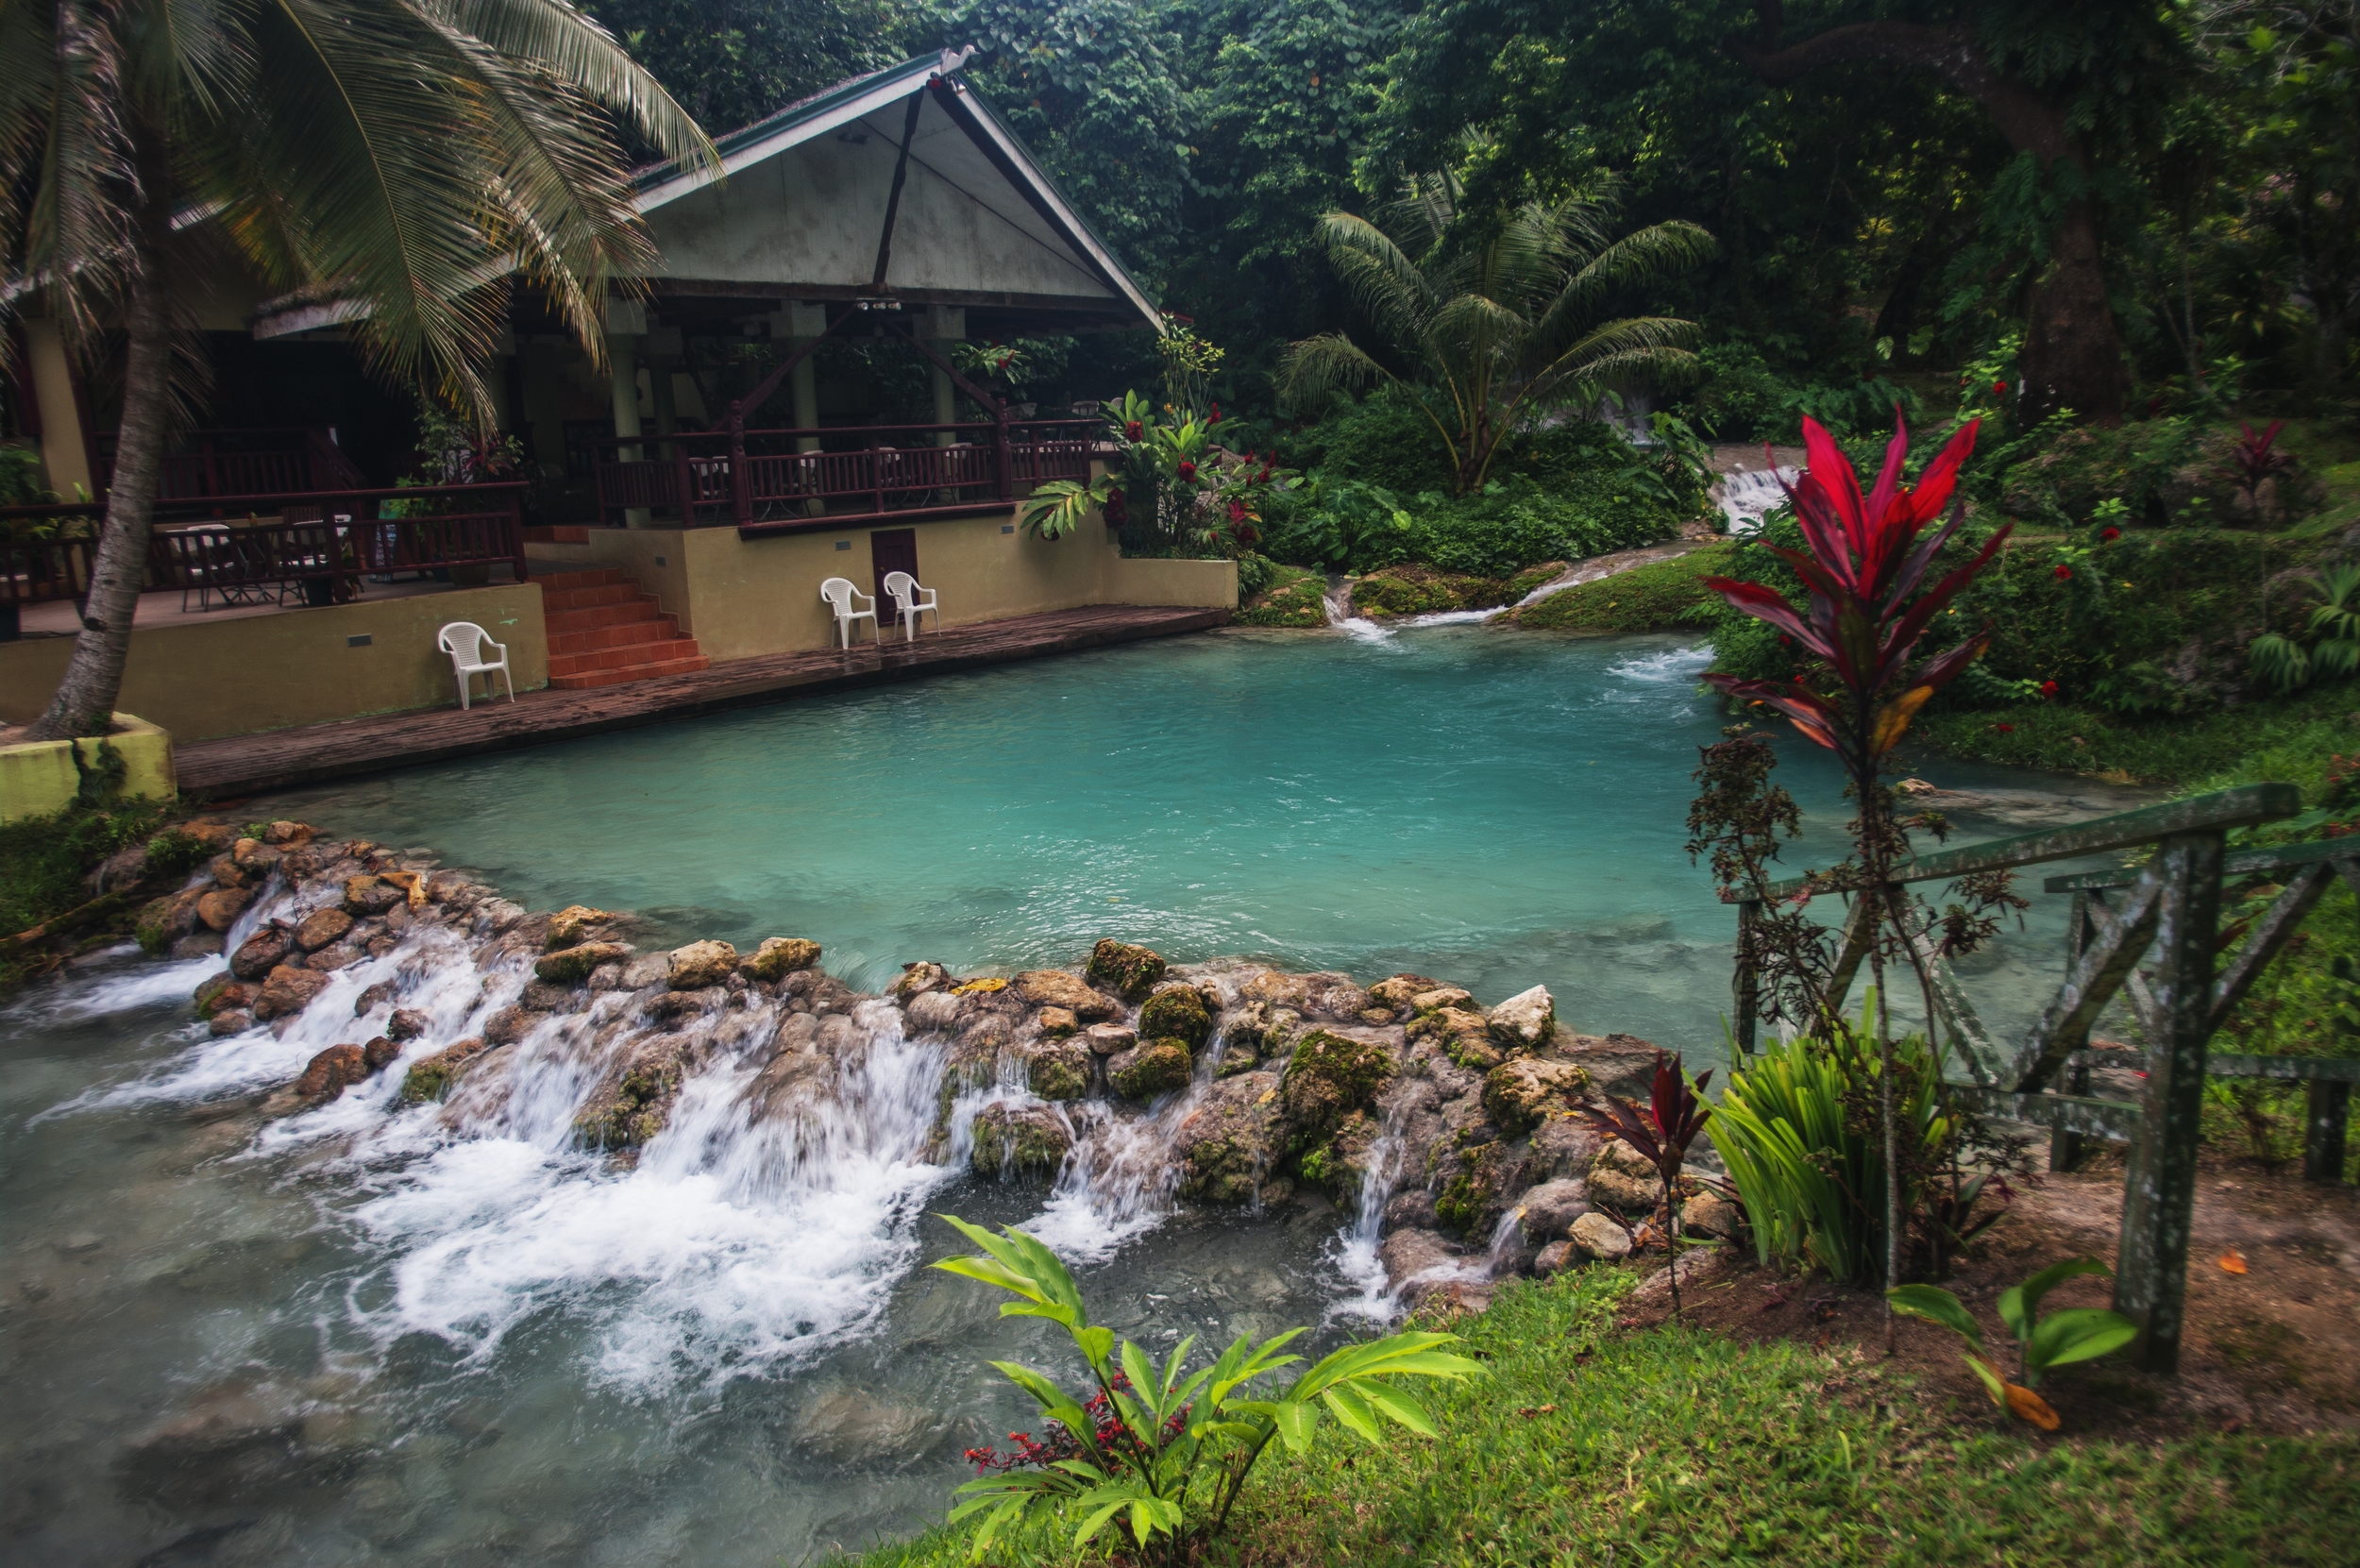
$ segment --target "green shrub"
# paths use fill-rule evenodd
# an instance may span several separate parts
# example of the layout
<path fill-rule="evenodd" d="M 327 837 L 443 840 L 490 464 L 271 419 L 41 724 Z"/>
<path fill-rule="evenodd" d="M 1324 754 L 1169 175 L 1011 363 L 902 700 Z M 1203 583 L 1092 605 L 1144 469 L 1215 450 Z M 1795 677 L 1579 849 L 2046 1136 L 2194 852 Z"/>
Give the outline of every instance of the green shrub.
<path fill-rule="evenodd" d="M 1241 607 L 1232 619 L 1236 625 L 1294 629 L 1316 628 L 1325 626 L 1324 579 L 1316 573 L 1293 566 L 1276 565 L 1272 585 L 1251 602 L 1241 599 Z"/>

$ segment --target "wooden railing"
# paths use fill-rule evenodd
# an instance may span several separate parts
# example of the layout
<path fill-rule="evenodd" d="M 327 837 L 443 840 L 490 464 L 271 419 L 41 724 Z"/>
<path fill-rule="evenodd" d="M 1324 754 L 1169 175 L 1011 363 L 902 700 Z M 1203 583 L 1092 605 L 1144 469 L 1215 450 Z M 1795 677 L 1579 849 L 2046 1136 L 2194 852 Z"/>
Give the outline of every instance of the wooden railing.
<path fill-rule="evenodd" d="M 184 449 L 164 455 L 160 465 L 158 495 L 164 499 L 269 497 L 362 488 L 367 481 L 323 427 L 193 430 L 181 439 Z M 113 457 L 102 460 L 101 490 L 111 484 Z"/>
<path fill-rule="evenodd" d="M 512 565 L 518 582 L 527 579 L 520 514 L 523 484 L 329 490 L 287 496 L 249 495 L 160 502 L 144 566 L 143 591 L 178 590 L 207 607 L 216 599 L 231 604 L 287 600 L 300 593 L 312 602 L 329 602 L 362 575 Z M 88 594 L 103 508 L 87 505 L 0 509 L 0 524 L 84 525 L 90 537 L 0 543 L 0 605 L 82 599 Z"/>
<path fill-rule="evenodd" d="M 967 515 L 1005 507 L 1050 479 L 1087 480 L 1102 422 L 1070 420 L 747 430 L 734 436 L 728 430 L 601 440 L 594 471 L 600 520 L 619 527 L 638 512 L 646 520 L 678 528 L 733 523 L 749 535 L 832 527 L 861 518 Z"/>
<path fill-rule="evenodd" d="M 2144 867 L 2047 879 L 2046 892 L 2072 894 L 2065 980 L 2021 1044 L 2009 1051 L 1992 1038 L 1950 967 L 1930 942 L 1919 940 L 1915 957 L 1931 977 L 1936 1030 L 1968 1077 L 1952 1091 L 1991 1116 L 2050 1127 L 2053 1156 L 2068 1166 L 2087 1136 L 2130 1142 L 2115 1304 L 2142 1327 L 2136 1353 L 2149 1371 L 2177 1370 L 2205 1076 L 2270 1077 L 2311 1084 L 2304 1172 L 2315 1179 L 2340 1181 L 2352 1084 L 2360 1081 L 2360 1059 L 2208 1055 L 2208 1042 L 2337 876 L 2360 891 L 2360 837 L 2229 852 L 2229 832 L 2297 814 L 2301 793 L 2289 784 L 2260 784 L 1917 858 L 1899 868 L 1895 884 L 1935 881 L 2152 845 Z M 2089 1030 L 2117 994 L 2127 995 L 2146 1039 L 2142 1098 L 2135 1104 L 2089 1097 Z M 1759 976 L 1748 969 L 1749 929 L 1769 903 L 1851 890 L 1795 878 L 1723 897 L 1739 907 L 1741 959 L 1733 981 L 1739 1053 L 1755 1051 L 1760 1015 Z M 2216 969 L 2223 881 L 2259 874 L 2282 878 L 2283 890 L 2225 969 Z M 1852 896 L 1826 991 L 1826 1006 L 1839 1008 L 1869 950 L 1877 902 Z"/>

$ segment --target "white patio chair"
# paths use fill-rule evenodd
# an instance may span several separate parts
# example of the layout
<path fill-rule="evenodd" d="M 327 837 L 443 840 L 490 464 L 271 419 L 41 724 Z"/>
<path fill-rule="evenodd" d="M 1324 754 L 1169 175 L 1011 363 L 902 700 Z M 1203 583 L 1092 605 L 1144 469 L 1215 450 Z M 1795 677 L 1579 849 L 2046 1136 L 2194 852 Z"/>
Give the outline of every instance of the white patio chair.
<path fill-rule="evenodd" d="M 922 615 L 930 611 L 935 614 L 936 632 L 940 631 L 937 591 L 922 587 L 906 572 L 896 570 L 887 574 L 883 584 L 885 593 L 897 605 L 897 621 L 903 627 L 906 641 L 915 639 Z"/>
<path fill-rule="evenodd" d="M 489 673 L 496 670 L 502 675 L 512 703 L 515 700 L 507 646 L 491 642 L 489 634 L 481 626 L 467 622 L 455 622 L 444 626 L 438 634 L 438 648 L 451 657 L 464 712 L 470 707 L 471 678 L 479 673 L 484 675 L 487 701 L 491 694 Z M 497 659 L 486 661 L 483 650 L 487 646 L 497 651 Z"/>
<path fill-rule="evenodd" d="M 825 580 L 819 589 L 822 599 L 831 606 L 834 632 L 842 647 L 849 650 L 854 623 L 865 618 L 870 623 L 872 641 L 877 637 L 876 601 L 872 596 L 863 596 L 850 580 L 837 577 Z M 855 600 L 867 599 L 868 607 L 865 610 L 854 608 Z"/>

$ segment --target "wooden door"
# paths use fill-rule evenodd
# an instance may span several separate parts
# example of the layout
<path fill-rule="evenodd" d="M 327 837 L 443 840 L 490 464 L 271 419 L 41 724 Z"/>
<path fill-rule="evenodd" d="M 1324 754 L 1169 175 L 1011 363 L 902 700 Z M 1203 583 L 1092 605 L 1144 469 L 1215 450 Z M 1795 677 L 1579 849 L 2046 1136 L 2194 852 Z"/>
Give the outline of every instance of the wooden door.
<path fill-rule="evenodd" d="M 880 631 L 891 631 L 895 625 L 895 607 L 885 592 L 885 580 L 889 573 L 900 569 L 919 582 L 914 528 L 889 531 L 873 531 L 870 535 L 872 562 L 872 593 L 876 596 Z"/>

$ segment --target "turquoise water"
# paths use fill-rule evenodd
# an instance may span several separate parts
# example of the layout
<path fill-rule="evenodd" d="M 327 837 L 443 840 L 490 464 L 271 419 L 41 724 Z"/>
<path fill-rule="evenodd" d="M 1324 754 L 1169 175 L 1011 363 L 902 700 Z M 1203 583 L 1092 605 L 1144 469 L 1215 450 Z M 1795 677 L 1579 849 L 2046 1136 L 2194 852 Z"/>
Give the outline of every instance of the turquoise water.
<path fill-rule="evenodd" d="M 1339 968 L 1367 980 L 1406 968 L 1461 983 L 1488 1000 L 1545 981 L 1581 1030 L 1622 1030 L 1699 1046 L 1717 1041 L 1731 919 L 1680 850 L 1697 746 L 1714 740 L 1720 721 L 1693 688 L 1704 656 L 1669 638 L 1566 642 L 1465 627 L 1408 632 L 1382 642 L 1231 633 L 1165 641 L 624 733 L 277 798 L 268 808 L 435 852 L 479 870 L 532 908 L 579 902 L 642 912 L 653 939 L 805 935 L 825 944 L 830 970 L 868 988 L 920 957 L 966 969 L 1073 963 L 1104 935 L 1150 943 L 1177 962 L 1243 954 L 1292 969 Z M 1783 774 L 1817 819 L 1838 824 L 1837 777 L 1818 756 L 1803 754 Z"/>

